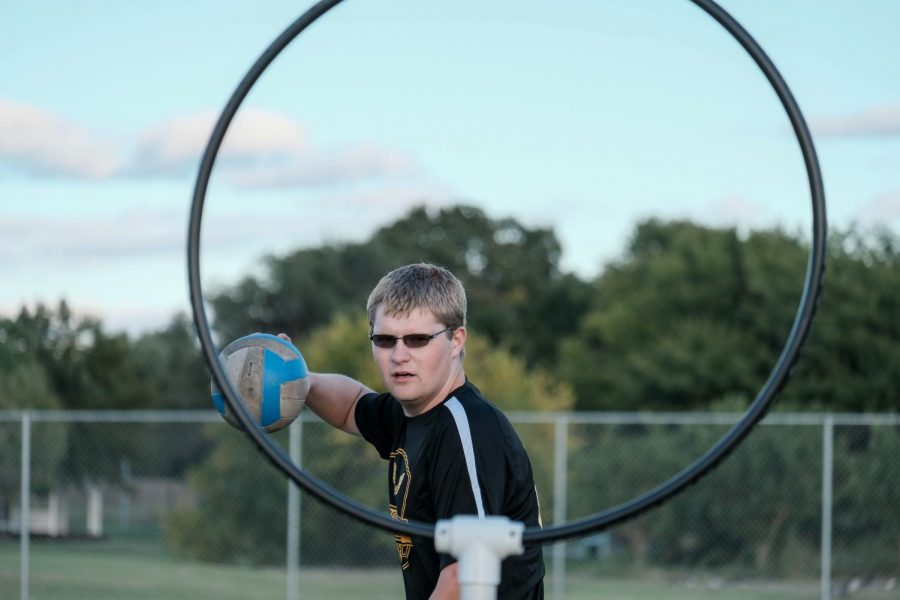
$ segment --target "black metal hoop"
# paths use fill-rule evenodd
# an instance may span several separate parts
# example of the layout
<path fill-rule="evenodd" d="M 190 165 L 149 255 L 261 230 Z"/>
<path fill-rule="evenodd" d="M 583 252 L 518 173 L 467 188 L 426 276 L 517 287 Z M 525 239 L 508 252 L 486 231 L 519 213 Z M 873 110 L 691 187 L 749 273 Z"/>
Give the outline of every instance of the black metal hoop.
<path fill-rule="evenodd" d="M 785 109 L 802 152 L 809 183 L 812 205 L 812 237 L 801 299 L 790 332 L 779 357 L 762 388 L 741 419 L 715 444 L 689 466 L 654 488 L 624 503 L 582 519 L 545 529 L 528 528 L 522 539 L 527 543 L 547 543 L 598 531 L 635 517 L 668 500 L 712 470 L 741 442 L 764 416 L 787 381 L 804 343 L 815 315 L 824 278 L 827 228 L 824 192 L 821 173 L 811 135 L 801 112 L 786 83 L 770 59 L 747 31 L 732 17 L 712 0 L 690 0 L 728 31 L 750 56 L 766 77 Z M 374 527 L 396 533 L 434 538 L 434 525 L 418 522 L 400 522 L 355 501 L 303 471 L 262 432 L 254 428 L 252 420 L 230 384 L 218 359 L 204 305 L 199 266 L 201 220 L 207 188 L 216 157 L 229 126 L 240 106 L 257 80 L 284 48 L 305 29 L 342 0 L 321 0 L 288 27 L 260 56 L 243 78 L 221 113 L 203 154 L 194 190 L 190 214 L 187 255 L 190 296 L 193 317 L 205 360 L 215 382 L 251 440 L 273 465 L 313 496 L 349 516 Z"/>

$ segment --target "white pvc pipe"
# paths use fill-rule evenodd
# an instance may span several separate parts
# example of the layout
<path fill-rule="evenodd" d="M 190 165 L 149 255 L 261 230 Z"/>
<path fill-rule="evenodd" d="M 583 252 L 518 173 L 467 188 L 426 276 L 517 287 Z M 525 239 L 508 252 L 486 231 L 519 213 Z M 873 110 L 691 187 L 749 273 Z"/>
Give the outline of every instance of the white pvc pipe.
<path fill-rule="evenodd" d="M 522 539 L 524 524 L 499 516 L 478 517 L 470 515 L 460 515 L 448 520 L 437 521 L 435 532 L 435 549 L 439 552 L 450 553 L 458 559 L 458 580 L 460 588 L 460 600 L 496 600 L 497 587 L 501 580 L 501 560 L 509 556 L 522 554 L 524 550 Z"/>

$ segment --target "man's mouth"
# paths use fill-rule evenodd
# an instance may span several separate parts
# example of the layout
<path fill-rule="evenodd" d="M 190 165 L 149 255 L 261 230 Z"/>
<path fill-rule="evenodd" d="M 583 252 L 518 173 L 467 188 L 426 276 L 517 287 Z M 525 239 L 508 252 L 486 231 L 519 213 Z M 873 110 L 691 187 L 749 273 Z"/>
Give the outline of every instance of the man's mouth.
<path fill-rule="evenodd" d="M 414 376 L 412 373 L 404 371 L 393 372 L 392 377 L 393 379 L 399 381 L 404 381 L 409 379 Z"/>

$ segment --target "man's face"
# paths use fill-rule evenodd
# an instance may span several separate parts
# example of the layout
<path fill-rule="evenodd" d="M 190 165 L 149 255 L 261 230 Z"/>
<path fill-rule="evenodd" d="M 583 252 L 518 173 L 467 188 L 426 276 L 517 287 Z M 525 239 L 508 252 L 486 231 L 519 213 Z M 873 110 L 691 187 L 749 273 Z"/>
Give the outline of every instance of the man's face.
<path fill-rule="evenodd" d="M 401 338 L 391 349 L 372 346 L 374 359 L 386 388 L 402 405 L 407 416 L 414 416 L 425 412 L 443 400 L 448 393 L 465 382 L 460 356 L 466 336 L 465 328 L 460 327 L 453 331 L 451 335 L 443 333 L 435 337 L 425 346 L 418 348 L 408 348 Z M 384 315 L 383 306 L 379 306 L 373 323 L 373 334 L 401 337 L 410 334 L 434 334 L 446 328 L 446 324 L 440 322 L 429 309 L 417 309 L 403 317 Z"/>

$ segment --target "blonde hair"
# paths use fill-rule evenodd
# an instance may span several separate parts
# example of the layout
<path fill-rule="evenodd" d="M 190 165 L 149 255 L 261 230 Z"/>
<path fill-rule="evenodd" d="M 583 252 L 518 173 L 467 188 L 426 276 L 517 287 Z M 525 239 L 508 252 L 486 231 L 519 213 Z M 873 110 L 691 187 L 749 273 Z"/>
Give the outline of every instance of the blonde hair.
<path fill-rule="evenodd" d="M 373 333 L 374 321 L 379 306 L 384 306 L 384 314 L 391 316 L 406 316 L 416 309 L 429 309 L 440 322 L 453 329 L 465 326 L 467 305 L 465 291 L 461 282 L 447 269 L 427 263 L 415 263 L 396 269 L 383 276 L 369 296 L 367 306 L 370 334 Z"/>

